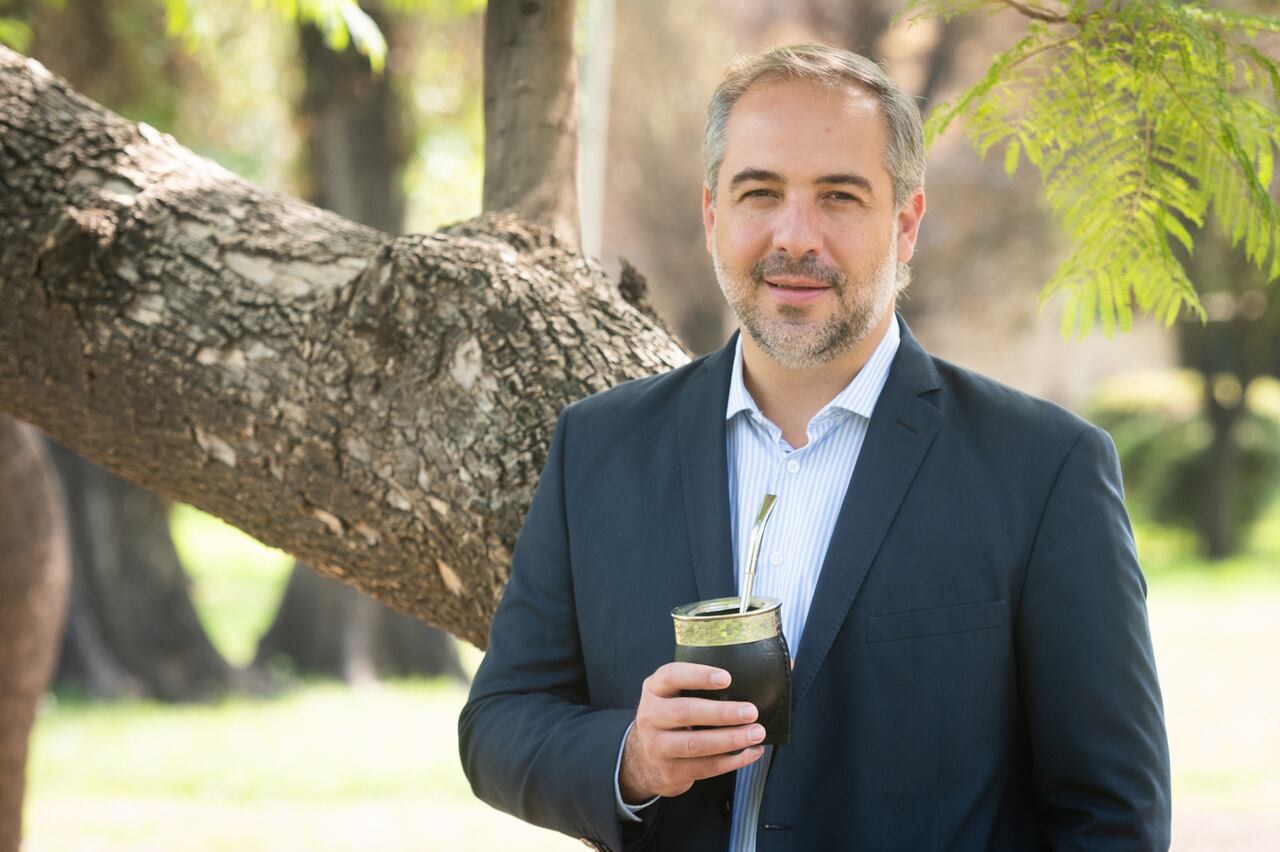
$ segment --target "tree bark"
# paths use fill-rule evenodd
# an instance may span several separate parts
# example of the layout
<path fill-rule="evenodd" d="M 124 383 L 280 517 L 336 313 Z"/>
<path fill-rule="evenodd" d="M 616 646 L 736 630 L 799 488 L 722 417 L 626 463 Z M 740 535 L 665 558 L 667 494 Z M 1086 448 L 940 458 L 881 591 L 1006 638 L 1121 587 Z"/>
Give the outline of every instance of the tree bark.
<path fill-rule="evenodd" d="M 564 246 L 577 248 L 581 240 L 577 188 L 578 117 L 576 56 L 573 44 L 574 0 L 490 0 L 485 12 L 484 63 L 485 169 L 483 200 L 484 211 L 511 211 L 526 221 L 546 227 Z"/>
<path fill-rule="evenodd" d="M 509 556 L 542 461 L 555 415 L 565 403 L 606 387 L 686 362 L 686 352 L 652 320 L 626 303 L 597 266 L 568 250 L 547 231 L 497 214 L 430 236 L 391 237 L 288 198 L 257 189 L 144 125 L 131 124 L 77 95 L 38 64 L 0 48 L 0 405 L 131 481 L 202 508 L 382 600 L 483 647 L 491 614 L 504 586 Z"/>
<path fill-rule="evenodd" d="M 17 852 L 21 837 L 22 812 L 29 734 L 53 668 L 65 606 L 68 578 L 67 534 L 56 481 L 36 431 L 0 413 L 0 663 L 0 772 L 0 852 Z"/>

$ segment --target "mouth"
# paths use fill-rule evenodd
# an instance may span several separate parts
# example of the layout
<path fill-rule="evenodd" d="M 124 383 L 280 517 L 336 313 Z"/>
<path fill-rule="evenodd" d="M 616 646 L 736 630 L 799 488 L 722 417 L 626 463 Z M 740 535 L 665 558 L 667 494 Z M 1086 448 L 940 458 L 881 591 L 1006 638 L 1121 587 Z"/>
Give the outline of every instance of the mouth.
<path fill-rule="evenodd" d="M 789 290 L 822 290 L 829 289 L 829 285 L 814 279 L 801 276 L 791 276 L 779 275 L 766 278 L 766 282 L 770 287 Z"/>
<path fill-rule="evenodd" d="M 776 300 L 788 304 L 802 304 L 814 301 L 831 289 L 829 285 L 813 279 L 795 276 L 775 276 L 764 279 L 770 293 Z"/>

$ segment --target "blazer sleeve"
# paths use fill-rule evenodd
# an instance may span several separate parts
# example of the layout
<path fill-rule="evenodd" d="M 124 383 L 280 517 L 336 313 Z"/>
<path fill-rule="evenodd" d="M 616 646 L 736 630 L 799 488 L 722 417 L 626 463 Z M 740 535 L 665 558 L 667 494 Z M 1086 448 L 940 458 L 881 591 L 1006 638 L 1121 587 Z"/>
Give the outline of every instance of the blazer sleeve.
<path fill-rule="evenodd" d="M 597 848 L 621 849 L 625 846 L 614 798 L 614 772 L 621 742 L 635 715 L 634 710 L 593 708 L 590 703 L 577 624 L 564 493 L 564 459 L 569 413 L 567 409 L 557 424 L 545 467 L 513 554 L 510 579 L 494 616 L 487 653 L 479 668 L 459 720 L 459 745 L 463 767 L 475 794 L 484 801 L 523 820 L 581 838 Z M 627 829 L 628 838 L 648 825 Z"/>
<path fill-rule="evenodd" d="M 1170 765 L 1162 704 L 1146 612 L 1146 590 L 1124 504 L 1118 459 L 1109 434 L 1088 426 L 1065 457 L 1045 504 L 1024 581 L 1015 630 L 1021 694 L 1026 714 L 1040 819 L 1048 846 L 1055 850 L 1164 850 L 1170 843 Z"/>

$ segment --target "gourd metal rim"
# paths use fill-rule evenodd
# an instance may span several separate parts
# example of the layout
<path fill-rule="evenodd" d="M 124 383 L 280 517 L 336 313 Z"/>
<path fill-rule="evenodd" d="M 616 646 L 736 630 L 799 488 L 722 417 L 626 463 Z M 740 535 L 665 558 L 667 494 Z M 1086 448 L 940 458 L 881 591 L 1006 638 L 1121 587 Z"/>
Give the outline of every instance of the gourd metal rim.
<path fill-rule="evenodd" d="M 738 613 L 740 597 L 734 596 L 700 601 L 675 607 L 671 612 L 674 624 L 676 644 L 681 646 L 708 647 L 742 644 L 772 638 L 781 634 L 780 599 L 752 596 L 750 609 L 745 613 Z"/>

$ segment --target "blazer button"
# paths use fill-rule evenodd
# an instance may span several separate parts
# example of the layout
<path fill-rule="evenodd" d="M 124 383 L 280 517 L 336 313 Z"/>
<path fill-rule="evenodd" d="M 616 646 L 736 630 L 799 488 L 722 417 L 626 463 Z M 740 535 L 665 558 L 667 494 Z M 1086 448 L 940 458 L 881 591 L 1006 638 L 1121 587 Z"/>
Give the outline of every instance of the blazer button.
<path fill-rule="evenodd" d="M 731 800 L 727 799 L 723 801 L 722 814 L 724 820 L 729 821 L 732 815 L 732 804 Z"/>

